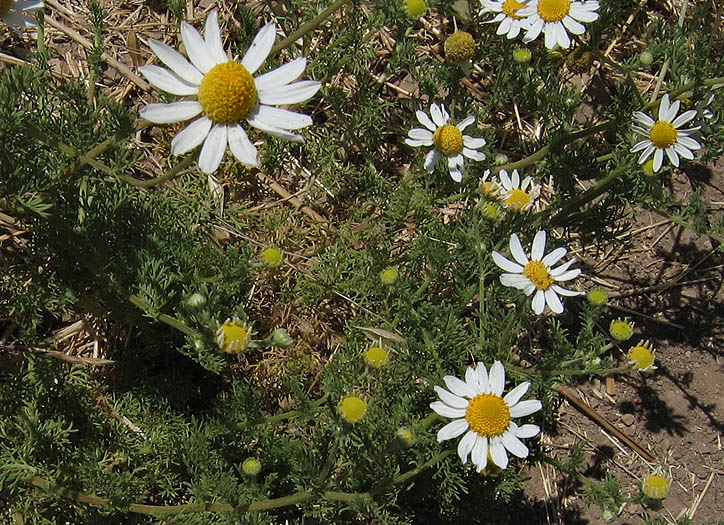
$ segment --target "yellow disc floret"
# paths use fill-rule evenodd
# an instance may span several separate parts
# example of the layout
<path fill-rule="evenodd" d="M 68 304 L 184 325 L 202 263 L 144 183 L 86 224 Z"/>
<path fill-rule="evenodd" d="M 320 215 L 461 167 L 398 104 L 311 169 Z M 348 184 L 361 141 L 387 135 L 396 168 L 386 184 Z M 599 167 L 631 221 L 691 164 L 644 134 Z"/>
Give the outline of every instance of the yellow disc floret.
<path fill-rule="evenodd" d="M 418 18 L 422 16 L 426 11 L 427 7 L 425 0 L 404 0 L 404 8 L 408 16 L 412 18 Z"/>
<path fill-rule="evenodd" d="M 538 13 L 543 20 L 547 22 L 554 22 L 562 20 L 569 13 L 571 2 L 571 0 L 540 0 L 537 7 Z"/>
<path fill-rule="evenodd" d="M 437 128 L 434 133 L 433 140 L 435 147 L 438 151 L 447 156 L 457 155 L 462 150 L 463 144 L 463 138 L 462 133 L 456 126 L 450 125 L 445 125 Z"/>
<path fill-rule="evenodd" d="M 612 338 L 618 341 L 625 341 L 629 339 L 633 336 L 634 331 L 634 327 L 633 323 L 619 318 L 614 320 L 610 324 L 609 331 Z"/>
<path fill-rule="evenodd" d="M 658 473 L 653 473 L 646 477 L 642 485 L 642 490 L 647 497 L 654 499 L 663 499 L 667 497 L 669 493 L 671 481 Z"/>
<path fill-rule="evenodd" d="M 205 115 L 217 124 L 232 124 L 241 121 L 249 112 L 257 102 L 257 93 L 253 77 L 243 65 L 237 62 L 229 61 L 215 66 L 204 76 L 199 87 L 198 100 L 202 106 Z"/>
<path fill-rule="evenodd" d="M 245 350 L 251 338 L 251 332 L 248 325 L 239 320 L 236 319 L 232 320 L 228 320 L 219 327 L 216 334 L 216 338 L 217 344 L 222 351 L 229 353 L 239 353 Z"/>
<path fill-rule="evenodd" d="M 345 421 L 349 423 L 355 423 L 361 420 L 367 412 L 367 404 L 365 400 L 359 397 L 350 395 L 342 399 L 338 406 L 338 412 Z"/>
<path fill-rule="evenodd" d="M 0 0 L 0 17 L 7 15 L 13 2 L 13 0 Z"/>
<path fill-rule="evenodd" d="M 525 207 L 529 205 L 531 201 L 530 195 L 526 192 L 520 189 L 513 189 L 507 194 L 505 201 L 507 207 L 512 210 L 517 211 L 522 211 Z"/>
<path fill-rule="evenodd" d="M 676 128 L 669 122 L 659 120 L 651 128 L 649 137 L 654 146 L 658 148 L 666 148 L 671 146 L 676 143 L 678 136 Z"/>
<path fill-rule="evenodd" d="M 364 358 L 366 363 L 375 368 L 379 368 L 387 364 L 389 359 L 388 353 L 385 349 L 380 346 L 375 345 L 369 348 L 365 353 Z"/>
<path fill-rule="evenodd" d="M 521 3 L 516 0 L 505 0 L 502 6 L 502 10 L 504 14 L 511 18 L 518 19 L 523 18 L 515 14 L 517 10 L 526 7 L 526 4 Z"/>
<path fill-rule="evenodd" d="M 511 419 L 509 408 L 505 401 L 500 396 L 490 393 L 476 395 L 470 402 L 466 410 L 466 418 L 471 429 L 481 436 L 492 437 L 502 434 L 507 428 Z"/>
<path fill-rule="evenodd" d="M 634 365 L 635 368 L 640 371 L 646 371 L 652 369 L 655 361 L 655 352 L 648 341 L 641 341 L 638 345 L 631 348 L 628 354 L 628 362 Z"/>
<path fill-rule="evenodd" d="M 547 290 L 556 281 L 550 274 L 545 264 L 541 261 L 531 261 L 523 268 L 523 275 L 529 278 L 536 288 L 543 290 Z"/>
<path fill-rule="evenodd" d="M 464 31 L 457 31 L 445 40 L 444 45 L 445 54 L 448 61 L 457 62 L 464 62 L 469 60 L 473 55 L 475 48 L 475 42 L 471 34 Z"/>

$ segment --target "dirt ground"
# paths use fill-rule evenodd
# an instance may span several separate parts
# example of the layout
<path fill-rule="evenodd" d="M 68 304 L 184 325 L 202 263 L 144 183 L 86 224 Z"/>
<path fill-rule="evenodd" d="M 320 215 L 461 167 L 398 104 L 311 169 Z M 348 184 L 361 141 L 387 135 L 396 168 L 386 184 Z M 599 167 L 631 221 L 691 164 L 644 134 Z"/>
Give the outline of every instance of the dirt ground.
<path fill-rule="evenodd" d="M 670 493 L 659 512 L 649 512 L 649 518 L 661 517 L 669 524 L 687 516 L 694 523 L 722 523 L 724 518 L 724 451 L 721 444 L 724 427 L 724 400 L 721 387 L 724 382 L 724 301 L 722 253 L 715 250 L 717 242 L 675 224 L 652 212 L 639 209 L 634 215 L 627 244 L 609 255 L 588 257 L 585 251 L 581 259 L 596 271 L 590 283 L 620 296 L 611 298 L 611 318 L 622 316 L 635 322 L 635 333 L 630 342 L 649 339 L 656 350 L 656 369 L 646 374 L 632 373 L 614 376 L 614 390 L 609 391 L 604 380 L 599 378 L 577 384 L 576 391 L 584 402 L 650 453 L 657 461 L 648 461 L 567 402 L 560 407 L 558 427 L 550 430 L 543 439 L 552 455 L 565 459 L 570 443 L 586 440 L 587 476 L 600 480 L 609 472 L 619 477 L 624 496 L 637 495 L 642 479 L 660 465 L 672 480 Z M 532 477 L 527 493 L 531 510 L 529 523 L 591 524 L 603 523 L 600 508 L 588 505 L 580 498 L 580 485 L 545 464 L 530 471 Z M 666 183 L 678 200 L 684 203 L 695 188 L 701 188 L 703 200 L 716 210 L 724 204 L 724 162 L 720 161 L 709 170 L 675 171 Z M 626 504 L 615 523 L 641 523 L 646 514 L 640 505 Z M 626 362 L 623 353 L 617 352 L 620 363 Z M 721 212 L 716 211 L 713 219 L 720 220 Z"/>

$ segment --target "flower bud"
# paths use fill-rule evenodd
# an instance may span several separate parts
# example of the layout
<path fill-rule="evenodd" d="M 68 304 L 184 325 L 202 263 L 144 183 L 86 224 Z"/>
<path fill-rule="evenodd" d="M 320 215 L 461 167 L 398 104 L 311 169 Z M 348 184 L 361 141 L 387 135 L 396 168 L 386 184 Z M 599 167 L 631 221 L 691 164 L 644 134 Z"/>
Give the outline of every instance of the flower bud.
<path fill-rule="evenodd" d="M 271 345 L 282 348 L 287 348 L 291 346 L 294 342 L 293 338 L 289 334 L 286 329 L 282 328 L 277 328 L 271 333 L 270 338 Z"/>
<path fill-rule="evenodd" d="M 513 58 L 516 63 L 522 64 L 526 64 L 530 62 L 532 58 L 532 54 L 529 50 L 524 48 L 519 48 L 521 49 L 516 49 L 513 53 Z"/>
<path fill-rule="evenodd" d="M 472 58 L 475 50 L 475 42 L 471 34 L 464 31 L 456 31 L 445 40 L 444 45 L 445 54 L 447 62 L 456 62 L 454 63 L 466 62 Z"/>
<path fill-rule="evenodd" d="M 191 294 L 187 300 L 187 304 L 192 308 L 200 308 L 205 305 L 207 301 L 206 297 L 202 294 L 198 292 Z"/>
<path fill-rule="evenodd" d="M 400 444 L 404 448 L 409 448 L 414 445 L 415 441 L 415 436 L 408 428 L 402 427 L 397 430 L 395 435 L 396 439 Z"/>
<path fill-rule="evenodd" d="M 648 51 L 644 51 L 639 54 L 638 59 L 641 64 L 642 65 L 646 67 L 650 66 L 653 62 L 653 55 Z"/>
<path fill-rule="evenodd" d="M 596 306 L 602 306 L 606 304 L 608 300 L 608 295 L 606 291 L 599 288 L 591 289 L 587 294 L 587 298 L 590 304 Z"/>
<path fill-rule="evenodd" d="M 404 9 L 407 15 L 411 18 L 417 19 L 418 18 L 425 14 L 427 7 L 425 0 L 404 0 Z"/>
<path fill-rule="evenodd" d="M 619 318 L 612 321 L 609 328 L 610 333 L 611 337 L 617 341 L 626 341 L 632 337 L 634 332 L 634 323 Z"/>
<path fill-rule="evenodd" d="M 345 421 L 349 423 L 356 423 L 363 419 L 367 410 L 367 404 L 365 400 L 357 396 L 349 395 L 342 399 L 338 405 L 338 412 Z"/>
<path fill-rule="evenodd" d="M 261 471 L 262 466 L 259 460 L 255 458 L 251 457 L 244 460 L 242 464 L 242 471 L 246 476 L 251 477 L 256 477 Z"/>
<path fill-rule="evenodd" d="M 380 279 L 383 284 L 388 286 L 394 284 L 397 280 L 399 276 L 399 271 L 397 267 L 390 266 L 384 269 L 380 274 Z"/>
<path fill-rule="evenodd" d="M 379 345 L 374 345 L 367 350 L 364 355 L 365 362 L 374 368 L 379 368 L 385 365 L 389 362 L 389 356 L 387 351 Z"/>

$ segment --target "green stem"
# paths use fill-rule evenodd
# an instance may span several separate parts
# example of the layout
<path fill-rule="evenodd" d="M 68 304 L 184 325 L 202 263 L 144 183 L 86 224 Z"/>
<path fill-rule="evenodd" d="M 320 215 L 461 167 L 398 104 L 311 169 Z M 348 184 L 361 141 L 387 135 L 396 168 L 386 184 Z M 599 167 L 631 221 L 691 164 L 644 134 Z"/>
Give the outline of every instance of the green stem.
<path fill-rule="evenodd" d="M 493 168 L 491 171 L 494 176 L 502 170 L 510 171 L 514 169 L 521 169 L 537 162 L 543 158 L 553 150 L 573 142 L 581 138 L 612 128 L 614 124 L 611 120 L 593 127 L 566 135 L 555 139 L 549 144 L 525 158 Z"/>
<path fill-rule="evenodd" d="M 190 166 L 194 162 L 195 158 L 193 155 L 190 155 L 164 173 L 164 174 L 156 178 L 148 180 L 141 180 L 125 175 L 118 175 L 118 178 L 123 181 L 138 187 L 148 188 L 159 185 L 176 177 L 183 170 Z"/>
<path fill-rule="evenodd" d="M 369 496 L 373 498 L 378 495 L 382 494 L 395 486 L 403 483 L 415 477 L 428 468 L 438 463 L 446 458 L 455 451 L 453 449 L 449 449 L 440 453 L 422 465 L 418 467 L 389 480 L 384 481 L 369 491 Z"/>
<path fill-rule="evenodd" d="M 61 181 L 67 178 L 85 165 L 93 162 L 95 158 L 103 153 L 113 146 L 118 138 L 116 135 L 105 140 L 94 147 L 90 150 L 83 154 L 79 155 L 77 159 L 65 170 L 60 174 L 59 178 Z M 95 167 L 99 165 L 105 168 L 103 171 L 110 174 L 110 168 L 108 168 L 104 165 L 97 163 Z"/>
<path fill-rule="evenodd" d="M 288 46 L 292 43 L 316 28 L 331 15 L 350 0 L 337 0 L 323 11 L 273 47 L 270 53 L 272 56 Z"/>
<path fill-rule="evenodd" d="M 178 330 L 189 336 L 201 336 L 200 333 L 174 318 L 166 314 L 159 313 L 161 314 L 152 315 L 153 318 Z M 130 302 L 148 314 L 151 315 L 151 307 L 146 301 L 135 295 L 131 294 L 126 297 Z"/>

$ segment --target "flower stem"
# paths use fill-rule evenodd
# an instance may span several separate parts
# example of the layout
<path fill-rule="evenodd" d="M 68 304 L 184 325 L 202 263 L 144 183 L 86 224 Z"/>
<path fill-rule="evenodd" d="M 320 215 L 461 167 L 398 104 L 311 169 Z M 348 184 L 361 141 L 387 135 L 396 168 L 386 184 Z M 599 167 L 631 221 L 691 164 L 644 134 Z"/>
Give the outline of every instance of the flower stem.
<path fill-rule="evenodd" d="M 118 178 L 123 181 L 138 187 L 148 188 L 159 185 L 176 177 L 182 171 L 188 167 L 194 162 L 195 158 L 193 155 L 190 155 L 171 168 L 162 175 L 153 179 L 147 180 L 142 180 L 126 175 L 117 175 Z"/>
<path fill-rule="evenodd" d="M 174 318 L 166 314 L 159 313 L 151 316 L 156 320 L 166 324 L 190 336 L 200 336 L 200 333 Z M 129 294 L 126 298 L 133 304 L 149 315 L 151 315 L 151 307 L 147 302 L 138 296 L 131 294 Z"/>

